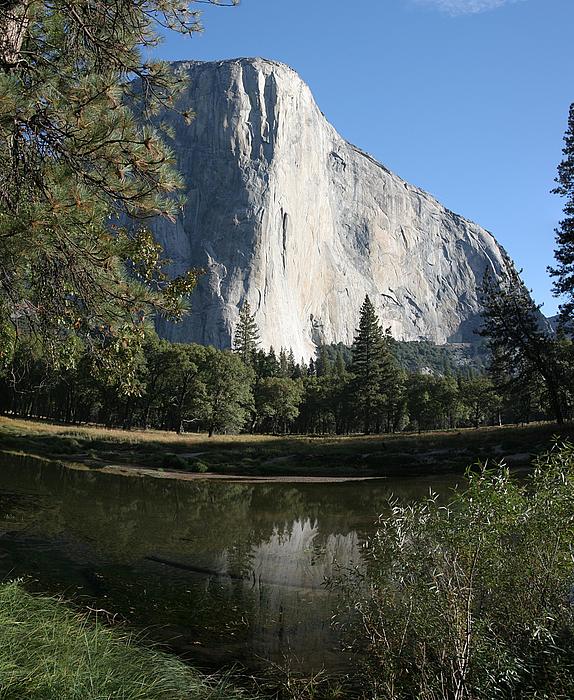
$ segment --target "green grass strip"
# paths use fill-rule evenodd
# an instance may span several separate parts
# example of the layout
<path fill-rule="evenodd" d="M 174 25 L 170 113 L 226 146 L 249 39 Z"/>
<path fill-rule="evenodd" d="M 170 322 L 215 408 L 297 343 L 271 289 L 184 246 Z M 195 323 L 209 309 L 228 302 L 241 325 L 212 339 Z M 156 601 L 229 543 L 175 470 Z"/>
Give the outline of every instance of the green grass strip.
<path fill-rule="evenodd" d="M 205 677 L 176 658 L 141 644 L 139 640 L 122 628 L 109 628 L 96 619 L 73 611 L 57 599 L 29 594 L 18 582 L 0 584 L 0 700 L 238 700 L 247 696 L 233 688 L 225 678 Z"/>

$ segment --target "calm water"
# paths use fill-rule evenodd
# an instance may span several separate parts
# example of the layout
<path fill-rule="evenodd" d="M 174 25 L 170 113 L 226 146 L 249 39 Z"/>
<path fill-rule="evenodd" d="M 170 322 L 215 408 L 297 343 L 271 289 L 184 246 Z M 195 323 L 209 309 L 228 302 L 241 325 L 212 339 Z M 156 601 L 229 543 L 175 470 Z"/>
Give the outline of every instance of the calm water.
<path fill-rule="evenodd" d="M 100 473 L 69 470 L 57 464 L 28 458 L 0 457 L 0 578 L 30 577 L 39 590 L 57 591 L 117 615 L 199 664 L 218 665 L 239 661 L 253 667 L 268 659 L 280 661 L 289 656 L 306 670 L 343 667 L 345 663 L 329 621 L 334 606 L 323 582 L 341 566 L 360 564 L 362 542 L 374 529 L 377 516 L 384 511 L 390 494 L 409 500 L 425 497 L 430 487 L 445 492 L 454 482 L 444 477 L 321 484 L 260 483 L 244 484 L 209 481 L 182 482 L 149 478 L 128 478 Z"/>

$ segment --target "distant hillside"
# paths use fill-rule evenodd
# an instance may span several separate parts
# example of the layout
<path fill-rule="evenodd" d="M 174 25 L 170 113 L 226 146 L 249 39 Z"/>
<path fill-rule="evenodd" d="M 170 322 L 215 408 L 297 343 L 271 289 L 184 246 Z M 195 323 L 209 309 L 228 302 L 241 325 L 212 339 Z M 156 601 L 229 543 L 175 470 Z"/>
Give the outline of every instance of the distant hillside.
<path fill-rule="evenodd" d="M 448 374 L 463 375 L 485 372 L 488 362 L 488 353 L 483 343 L 465 344 L 453 344 L 437 345 L 427 341 L 393 341 L 392 349 L 399 365 L 408 372 L 424 372 L 443 376 Z M 340 352 L 347 366 L 352 363 L 352 351 L 351 346 L 340 343 L 324 346 L 331 361 L 334 362 Z"/>

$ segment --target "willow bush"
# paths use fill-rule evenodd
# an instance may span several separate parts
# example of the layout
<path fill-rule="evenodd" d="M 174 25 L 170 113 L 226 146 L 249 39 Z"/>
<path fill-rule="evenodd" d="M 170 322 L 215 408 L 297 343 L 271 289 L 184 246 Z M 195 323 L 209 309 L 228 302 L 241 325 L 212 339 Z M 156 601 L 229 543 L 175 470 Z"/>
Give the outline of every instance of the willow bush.
<path fill-rule="evenodd" d="M 392 502 L 390 513 L 381 518 L 377 533 L 366 546 L 366 563 L 332 584 L 342 588 L 344 601 L 335 619 L 360 669 L 358 676 L 366 698 L 391 700 L 416 699 L 425 700 L 565 699 L 574 697 L 574 446 L 564 443 L 536 460 L 533 471 L 525 478 L 513 476 L 503 465 L 491 470 L 483 466 L 469 474 L 468 486 L 455 491 L 448 506 L 432 492 L 426 501 L 409 505 Z"/>

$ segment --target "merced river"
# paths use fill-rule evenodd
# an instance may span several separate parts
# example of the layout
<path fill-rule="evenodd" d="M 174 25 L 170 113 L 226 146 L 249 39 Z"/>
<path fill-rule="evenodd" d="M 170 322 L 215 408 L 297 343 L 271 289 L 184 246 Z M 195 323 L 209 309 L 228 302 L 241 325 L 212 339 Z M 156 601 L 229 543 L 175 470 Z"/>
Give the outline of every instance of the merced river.
<path fill-rule="evenodd" d="M 78 471 L 54 462 L 19 456 L 0 456 L 0 579 L 25 578 L 32 589 L 56 593 L 98 611 L 107 620 L 122 621 L 197 664 L 214 669 L 237 661 L 253 669 L 270 661 L 281 663 L 288 659 L 302 670 L 343 669 L 347 661 L 331 624 L 335 594 L 325 586 L 325 581 L 353 566 L 361 566 L 363 543 L 375 530 L 378 516 L 387 510 L 390 496 L 405 500 L 424 498 L 431 488 L 445 494 L 455 482 L 455 477 L 440 477 L 316 483 L 267 482 L 251 483 L 204 480 L 185 481 L 113 475 L 95 470 Z"/>

